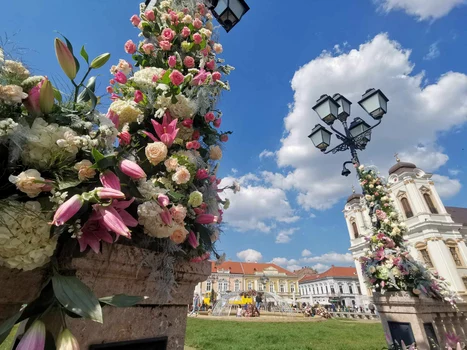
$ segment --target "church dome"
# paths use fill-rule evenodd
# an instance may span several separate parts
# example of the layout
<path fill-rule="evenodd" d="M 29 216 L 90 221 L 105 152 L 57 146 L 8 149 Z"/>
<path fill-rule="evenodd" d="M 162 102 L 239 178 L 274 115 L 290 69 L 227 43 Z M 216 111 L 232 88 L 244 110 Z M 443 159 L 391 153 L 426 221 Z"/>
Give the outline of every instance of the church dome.
<path fill-rule="evenodd" d="M 347 202 L 348 203 L 352 202 L 353 200 L 357 200 L 359 201 L 362 196 L 363 198 L 363 195 L 362 194 L 358 194 L 354 193 L 348 197 Z"/>
<path fill-rule="evenodd" d="M 392 166 L 389 170 L 389 173 L 390 175 L 395 174 L 400 174 L 404 172 L 405 171 L 409 171 L 415 169 L 416 169 L 416 165 L 412 163 L 404 162 L 397 162 L 396 164 Z"/>

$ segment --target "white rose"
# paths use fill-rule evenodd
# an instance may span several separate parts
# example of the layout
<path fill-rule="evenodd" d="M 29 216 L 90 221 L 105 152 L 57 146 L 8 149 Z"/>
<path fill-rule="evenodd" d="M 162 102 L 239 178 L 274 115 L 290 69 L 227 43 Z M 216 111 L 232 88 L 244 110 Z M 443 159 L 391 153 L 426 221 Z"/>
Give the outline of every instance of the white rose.
<path fill-rule="evenodd" d="M 167 151 L 168 153 L 167 147 L 164 143 L 160 142 L 153 142 L 155 143 L 150 143 L 146 146 L 145 150 L 145 154 L 147 158 L 152 165 L 156 165 L 163 161 L 167 156 Z"/>
<path fill-rule="evenodd" d="M 178 160 L 176 158 L 172 158 L 172 157 L 168 159 L 164 162 L 165 168 L 166 166 L 167 171 L 171 172 L 176 170 L 179 164 L 178 165 Z"/>
<path fill-rule="evenodd" d="M 17 189 L 27 194 L 31 198 L 36 197 L 42 191 L 42 187 L 45 185 L 44 180 L 41 175 L 36 169 L 30 169 L 20 173 L 17 177 L 12 175 L 8 178 L 10 182 L 16 185 Z"/>

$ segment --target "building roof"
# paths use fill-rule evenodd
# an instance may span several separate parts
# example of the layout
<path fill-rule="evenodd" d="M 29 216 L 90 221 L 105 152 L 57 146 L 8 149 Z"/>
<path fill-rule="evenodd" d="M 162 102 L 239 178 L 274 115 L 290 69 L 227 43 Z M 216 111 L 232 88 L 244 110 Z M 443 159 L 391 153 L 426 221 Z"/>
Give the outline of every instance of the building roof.
<path fill-rule="evenodd" d="M 364 196 L 361 194 L 354 193 L 348 197 L 347 202 L 348 203 L 354 200 L 354 199 L 358 199 L 356 200 L 360 201 L 360 198 Z"/>
<path fill-rule="evenodd" d="M 392 166 L 389 170 L 389 174 L 391 175 L 394 174 L 394 173 L 399 175 L 405 171 L 409 171 L 416 168 L 416 165 L 412 163 L 404 162 L 397 162 L 396 164 Z"/>
<path fill-rule="evenodd" d="M 243 262 L 226 261 L 221 264 L 216 266 L 215 262 L 210 262 L 212 263 L 211 268 L 211 272 L 215 273 L 219 270 L 230 270 L 230 273 L 235 274 L 240 274 L 253 275 L 257 272 L 263 272 L 266 268 L 272 267 L 276 269 L 280 273 L 284 273 L 289 276 L 296 276 L 293 272 L 287 270 L 275 264 L 271 263 L 265 263 Z"/>
<path fill-rule="evenodd" d="M 453 207 L 445 207 L 446 211 L 450 214 L 452 218 L 455 223 L 464 224 L 462 225 L 467 226 L 467 208 Z"/>
<path fill-rule="evenodd" d="M 323 279 L 330 277 L 343 277 L 350 278 L 348 277 L 358 278 L 357 276 L 357 272 L 355 267 L 350 267 L 332 266 L 331 268 L 324 272 L 319 274 L 311 275 L 304 276 L 299 282 L 300 283 L 318 280 Z"/>

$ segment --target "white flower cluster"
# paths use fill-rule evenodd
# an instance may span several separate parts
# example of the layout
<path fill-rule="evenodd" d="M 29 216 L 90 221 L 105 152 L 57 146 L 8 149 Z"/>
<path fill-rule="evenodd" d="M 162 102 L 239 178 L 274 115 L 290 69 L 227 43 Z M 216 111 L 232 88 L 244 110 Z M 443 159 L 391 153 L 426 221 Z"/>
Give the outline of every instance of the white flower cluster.
<path fill-rule="evenodd" d="M 173 231 L 170 226 L 165 225 L 162 220 L 160 214 L 163 213 L 163 210 L 157 202 L 153 201 L 148 201 L 138 206 L 137 212 L 138 214 L 138 223 L 144 227 L 144 231 L 147 235 L 158 238 L 165 238 L 170 237 Z"/>
<path fill-rule="evenodd" d="M 140 180 L 140 181 L 137 186 L 138 190 L 143 197 L 144 198 L 148 200 L 153 200 L 151 199 L 157 200 L 159 194 L 164 194 L 168 191 L 159 187 L 155 186 L 154 181 L 153 179 L 150 180 Z"/>
<path fill-rule="evenodd" d="M 109 109 L 115 113 L 119 116 L 119 125 L 122 126 L 128 123 L 137 122 L 141 122 L 144 117 L 141 111 L 137 106 L 137 105 L 134 101 L 130 101 L 122 100 L 118 99 L 110 105 Z"/>
<path fill-rule="evenodd" d="M 62 192 L 54 190 L 53 190 L 51 191 L 52 195 L 52 196 L 49 197 L 49 199 L 52 203 L 56 203 L 56 205 L 57 207 L 65 202 L 65 201 L 68 197 L 68 191 Z"/>
<path fill-rule="evenodd" d="M 183 95 L 179 94 L 176 98 L 178 103 L 172 104 L 172 97 L 167 97 L 162 95 L 157 98 L 156 105 L 159 109 L 168 109 L 174 118 L 184 119 L 191 118 L 196 110 L 196 106 L 194 102 Z"/>
<path fill-rule="evenodd" d="M 155 76 L 159 78 L 161 77 L 164 71 L 163 69 L 159 68 L 151 67 L 147 67 L 149 68 L 144 68 L 134 73 L 133 80 L 135 84 L 139 87 L 143 89 L 149 89 L 154 88 L 158 85 L 155 81 L 157 81 L 157 79 L 153 79 Z"/>
<path fill-rule="evenodd" d="M 37 202 L 28 202 L 24 204 L 17 202 L 8 202 L 1 206 L 0 211 L 0 266 L 5 266 L 9 268 L 15 268 L 27 271 L 40 267 L 47 263 L 54 252 L 57 243 L 55 238 L 50 238 L 50 226 L 47 222 L 47 218 L 41 213 L 41 205 Z"/>
<path fill-rule="evenodd" d="M 0 137 L 12 135 L 11 134 L 14 132 L 18 125 L 14 120 L 10 118 L 5 118 L 7 119 L 0 120 Z"/>
<path fill-rule="evenodd" d="M 5 60 L 4 63 L 3 68 L 3 72 L 9 75 L 13 76 L 17 79 L 21 81 L 26 79 L 29 77 L 30 73 L 23 65 L 22 63 L 15 61 L 9 60 Z"/>

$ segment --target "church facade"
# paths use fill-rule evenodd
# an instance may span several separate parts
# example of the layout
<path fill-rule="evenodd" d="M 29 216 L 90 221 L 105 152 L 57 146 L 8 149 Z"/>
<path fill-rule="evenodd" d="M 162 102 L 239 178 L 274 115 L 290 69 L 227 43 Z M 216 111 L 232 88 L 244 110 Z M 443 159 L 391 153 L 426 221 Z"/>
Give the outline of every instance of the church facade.
<path fill-rule="evenodd" d="M 467 208 L 445 207 L 436 189 L 436 185 L 432 180 L 432 174 L 426 173 L 411 163 L 402 162 L 398 161 L 389 171 L 388 183 L 390 195 L 401 217 L 408 229 L 405 238 L 412 256 L 425 264 L 427 268 L 435 270 L 449 282 L 452 289 L 462 294 L 467 292 L 467 248 L 466 244 L 467 232 Z M 372 224 L 361 194 L 352 194 L 348 199 L 343 212 L 347 224 L 351 245 L 350 250 L 355 260 L 357 272 L 363 295 L 366 295 L 365 302 L 368 306 L 372 292 L 369 288 L 364 288 L 365 284 L 358 258 L 362 256 L 368 247 L 365 237 L 372 233 Z"/>

